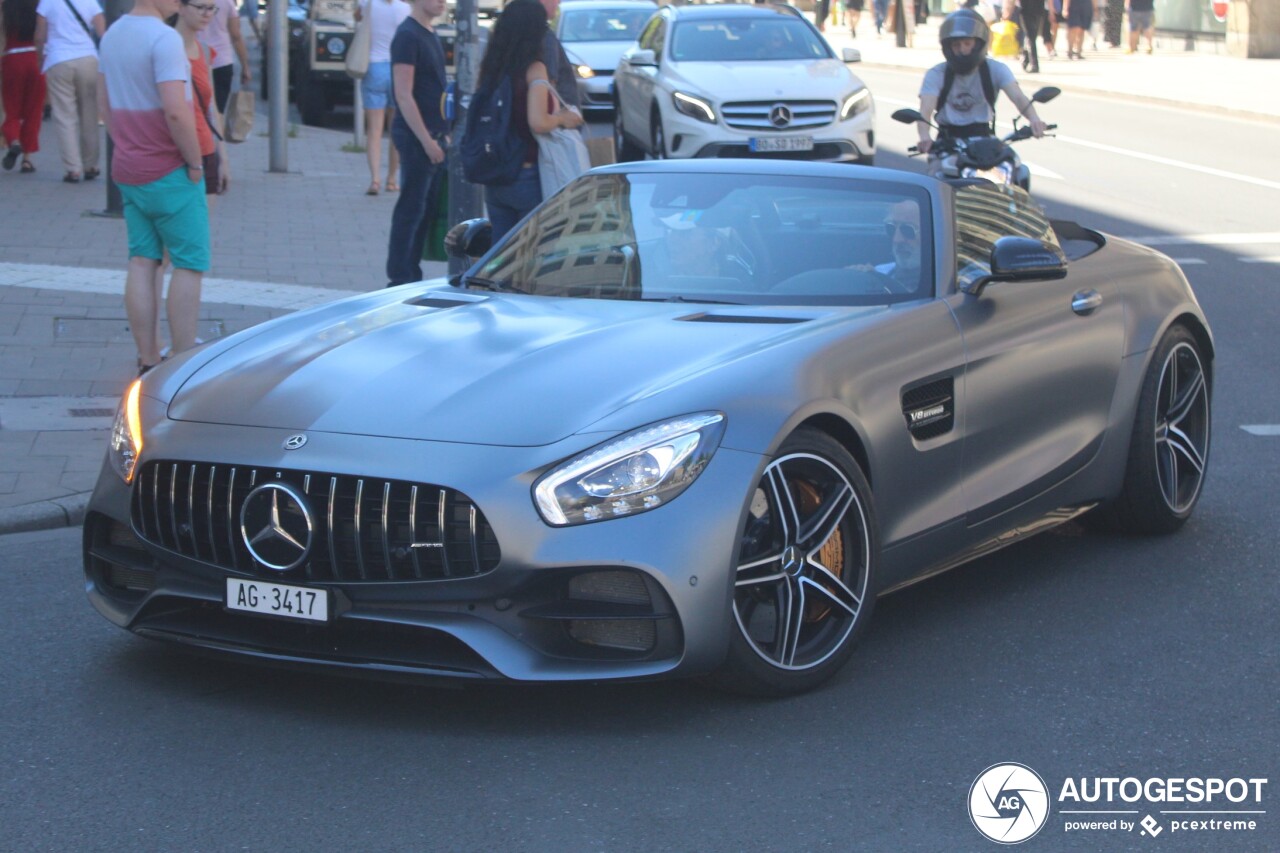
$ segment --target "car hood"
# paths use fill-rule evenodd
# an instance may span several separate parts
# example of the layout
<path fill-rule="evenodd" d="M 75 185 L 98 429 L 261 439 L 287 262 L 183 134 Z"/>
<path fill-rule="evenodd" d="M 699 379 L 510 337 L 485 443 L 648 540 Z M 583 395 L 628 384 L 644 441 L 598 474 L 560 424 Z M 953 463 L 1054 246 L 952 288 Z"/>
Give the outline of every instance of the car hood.
<path fill-rule="evenodd" d="M 427 290 L 408 300 L 349 301 L 345 311 L 319 309 L 221 350 L 187 377 L 169 405 L 169 417 L 176 420 L 508 446 L 541 446 L 566 438 L 631 403 L 670 390 L 745 358 L 757 358 L 798 338 L 824 316 L 853 310 L 650 303 L 496 295 L 477 298 Z M 690 404 L 674 401 L 672 415 L 715 406 L 704 394 Z"/>
<path fill-rule="evenodd" d="M 688 92 L 697 92 L 717 102 L 779 98 L 805 99 L 826 98 L 837 101 L 863 85 L 839 59 L 812 61 L 774 61 L 722 63 L 712 62 L 671 62 L 669 66 L 670 84 L 673 88 Z"/>
<path fill-rule="evenodd" d="M 604 41 L 600 42 L 577 42 L 564 45 L 568 57 L 574 65 L 585 64 L 597 72 L 604 71 L 612 72 L 617 66 L 620 58 L 627 49 L 634 45 L 635 41 Z"/>

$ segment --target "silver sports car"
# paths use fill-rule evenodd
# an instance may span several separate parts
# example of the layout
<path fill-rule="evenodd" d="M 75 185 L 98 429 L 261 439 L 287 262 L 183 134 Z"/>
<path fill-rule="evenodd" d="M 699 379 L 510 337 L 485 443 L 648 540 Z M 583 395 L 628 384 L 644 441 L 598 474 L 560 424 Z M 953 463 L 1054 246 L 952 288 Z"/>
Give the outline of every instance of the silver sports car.
<path fill-rule="evenodd" d="M 549 199 L 494 247 L 482 220 L 453 229 L 453 250 L 479 259 L 460 277 L 376 291 L 275 320 L 169 360 L 128 389 L 85 524 L 84 559 L 90 601 L 109 620 L 140 635 L 243 658 L 388 675 L 555 681 L 701 675 L 745 692 L 782 695 L 810 689 L 840 669 L 866 627 L 878 596 L 1080 515 L 1140 533 L 1174 532 L 1194 510 L 1209 454 L 1213 343 L 1205 318 L 1178 266 L 1160 253 L 1046 216 L 1023 191 L 974 180 L 951 183 L 888 170 L 826 164 L 730 161 L 633 163 L 594 170 Z"/>

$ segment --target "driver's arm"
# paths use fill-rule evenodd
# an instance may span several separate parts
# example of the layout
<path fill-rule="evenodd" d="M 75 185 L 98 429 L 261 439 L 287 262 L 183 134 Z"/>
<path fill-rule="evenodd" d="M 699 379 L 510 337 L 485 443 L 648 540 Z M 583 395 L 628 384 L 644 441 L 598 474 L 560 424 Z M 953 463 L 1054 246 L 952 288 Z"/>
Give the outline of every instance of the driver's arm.
<path fill-rule="evenodd" d="M 1002 90 L 1015 105 L 1019 109 L 1020 113 L 1028 119 L 1033 135 L 1037 138 L 1043 138 L 1045 131 L 1045 124 L 1039 117 L 1035 109 L 1034 103 L 1024 94 L 1016 81 L 1007 86 Z"/>
<path fill-rule="evenodd" d="M 916 123 L 918 134 L 918 148 L 921 153 L 928 154 L 932 146 L 929 122 L 933 121 L 934 115 L 938 106 L 938 96 L 931 94 L 921 94 L 919 111 L 925 121 Z"/>

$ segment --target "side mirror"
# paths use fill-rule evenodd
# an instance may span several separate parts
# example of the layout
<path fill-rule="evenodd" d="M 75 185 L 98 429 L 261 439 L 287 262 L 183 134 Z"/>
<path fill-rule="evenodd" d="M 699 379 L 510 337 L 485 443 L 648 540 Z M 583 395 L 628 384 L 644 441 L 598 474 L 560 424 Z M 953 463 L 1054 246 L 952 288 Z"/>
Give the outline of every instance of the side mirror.
<path fill-rule="evenodd" d="M 634 66 L 654 66 L 658 65 L 654 51 L 651 49 L 636 48 L 629 51 L 623 56 Z"/>
<path fill-rule="evenodd" d="M 861 62 L 861 54 L 859 49 L 846 47 L 842 49 L 842 61 L 845 63 L 857 63 Z"/>
<path fill-rule="evenodd" d="M 480 257 L 492 247 L 493 231 L 489 220 L 482 218 L 461 221 L 446 232 L 444 243 L 447 254 L 453 257 L 467 259 Z"/>
<path fill-rule="evenodd" d="M 964 286 L 963 292 L 978 297 L 988 283 L 1002 281 L 1052 280 L 1065 278 L 1067 274 L 1067 260 L 1060 248 L 1046 242 L 1029 238 L 1007 236 L 998 239 L 992 249 L 990 259 L 990 273 Z"/>
<path fill-rule="evenodd" d="M 1037 103 L 1046 103 L 1052 100 L 1062 93 L 1058 87 L 1048 86 L 1038 90 L 1032 95 L 1031 100 Z"/>
<path fill-rule="evenodd" d="M 902 108 L 893 112 L 891 117 L 896 121 L 906 124 L 913 124 L 924 120 L 922 115 L 918 110 L 906 108 Z"/>

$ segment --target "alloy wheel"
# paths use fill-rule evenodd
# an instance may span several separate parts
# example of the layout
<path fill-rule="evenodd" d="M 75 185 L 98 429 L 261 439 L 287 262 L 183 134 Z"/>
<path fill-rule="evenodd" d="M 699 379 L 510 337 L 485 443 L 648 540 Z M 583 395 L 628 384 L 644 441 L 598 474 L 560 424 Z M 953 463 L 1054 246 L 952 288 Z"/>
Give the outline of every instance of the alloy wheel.
<path fill-rule="evenodd" d="M 1194 346 L 1184 342 L 1171 349 L 1162 369 L 1157 399 L 1155 431 L 1155 447 L 1159 484 L 1165 503 L 1175 514 L 1187 511 L 1196 501 L 1204 479 L 1209 439 L 1209 390 L 1202 364 Z"/>

